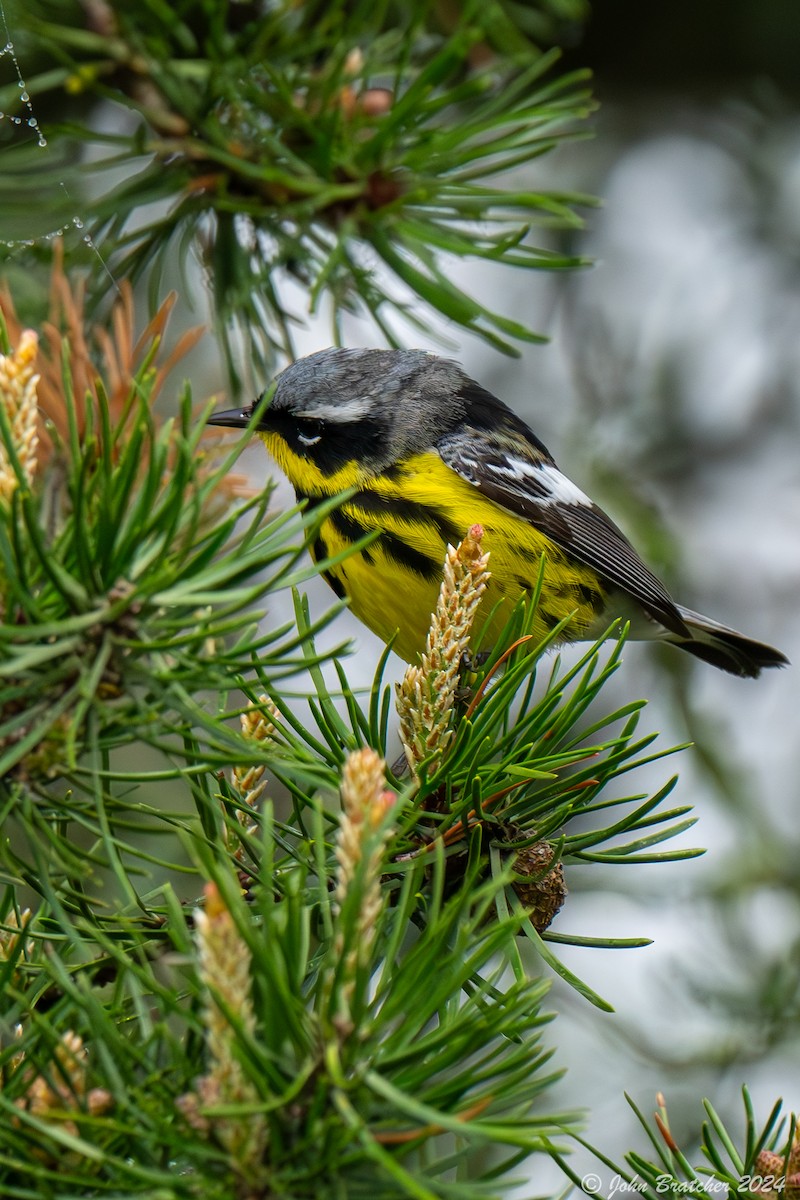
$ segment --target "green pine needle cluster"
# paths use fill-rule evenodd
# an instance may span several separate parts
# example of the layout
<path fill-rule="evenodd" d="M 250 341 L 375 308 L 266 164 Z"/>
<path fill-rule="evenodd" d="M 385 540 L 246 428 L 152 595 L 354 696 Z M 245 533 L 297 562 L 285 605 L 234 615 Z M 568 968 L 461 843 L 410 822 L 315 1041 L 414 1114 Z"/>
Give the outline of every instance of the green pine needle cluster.
<path fill-rule="evenodd" d="M 14 27 L 27 30 L 44 66 L 25 83 L 39 104 L 60 90 L 73 97 L 99 96 L 128 111 L 113 132 L 49 126 L 52 175 L 24 144 L 7 158 L 1 193 L 24 219 L 24 197 L 32 182 L 58 191 L 66 179 L 90 237 L 115 275 L 133 279 L 148 275 L 154 295 L 169 264 L 197 253 L 207 270 L 234 380 L 240 377 L 241 347 L 229 337 L 238 330 L 256 378 L 265 376 L 278 350 L 291 356 L 293 315 L 285 300 L 288 282 L 301 285 L 311 312 L 328 303 L 337 342 L 344 312 L 368 312 L 391 345 L 400 343 L 392 315 L 427 331 L 430 309 L 506 351 L 539 336 L 521 322 L 486 307 L 474 290 L 456 283 L 447 265 L 448 255 L 529 269 L 562 269 L 580 261 L 550 237 L 533 242 L 531 230 L 576 229 L 585 196 L 539 190 L 520 182 L 519 170 L 575 133 L 592 106 L 585 73 L 552 74 L 556 54 L 532 43 L 523 7 L 485 2 L 446 6 L 420 0 L 408 5 L 193 3 L 177 6 L 102 0 L 73 23 L 36 4 L 19 6 Z M 92 143 L 92 195 L 55 150 Z M 142 167 L 111 186 L 105 180 L 116 164 L 136 160 Z M 539 5 L 539 18 L 577 11 L 574 5 Z M 16 102 L 13 85 L 0 92 L 3 107 Z M 106 289 L 110 277 L 103 269 L 97 284 Z"/>
<path fill-rule="evenodd" d="M 113 428 L 103 392 L 93 401 L 78 406 L 67 379 L 64 407 L 69 419 L 64 442 L 52 428 L 53 455 L 37 487 L 32 486 L 16 456 L 8 417 L 0 406 L 0 438 L 19 482 L 0 522 L 3 622 L 0 628 L 0 677 L 4 685 L 0 716 L 0 774 L 6 776 L 22 764 L 26 779 L 46 778 L 76 765 L 92 723 L 102 752 L 134 740 L 178 752 L 185 734 L 204 724 L 223 746 L 217 722 L 203 716 L 195 697 L 199 691 L 227 691 L 233 674 L 246 668 L 256 653 L 265 670 L 280 676 L 304 663 L 294 629 L 286 626 L 255 629 L 264 592 L 294 585 L 308 577 L 311 567 L 300 562 L 312 526 L 298 511 L 269 515 L 270 490 L 233 504 L 221 489 L 233 457 L 203 445 L 203 414 L 194 412 L 188 391 L 179 398 L 177 417 L 158 424 L 151 409 L 154 345 L 130 388 L 124 411 Z"/>
<path fill-rule="evenodd" d="M 33 475 L 17 474 L 11 500 L 0 508 L 0 544 L 6 565 L 0 642 L 4 747 L 0 846 L 0 1189 L 8 1196 L 266 1197 L 499 1195 L 492 1181 L 538 1153 L 561 1157 L 577 1132 L 577 1115 L 553 1110 L 544 1003 L 552 971 L 591 1002 L 609 1007 L 559 960 L 558 944 L 644 945 L 549 932 L 549 926 L 582 862 L 617 864 L 687 855 L 653 848 L 688 826 L 685 809 L 665 807 L 669 784 L 651 798 L 630 795 L 616 785 L 630 770 L 660 755 L 636 732 L 641 703 L 604 713 L 598 706 L 604 683 L 619 666 L 623 636 L 589 649 L 573 669 L 529 639 L 536 598 L 512 615 L 502 642 L 464 667 L 444 753 L 432 752 L 412 777 L 400 765 L 384 656 L 368 697 L 349 687 L 345 666 L 318 653 L 302 595 L 295 590 L 295 621 L 272 629 L 268 599 L 280 588 L 296 587 L 310 570 L 298 560 L 320 513 L 268 516 L 268 495 L 232 502 L 219 492 L 232 456 L 202 442 L 202 415 L 184 388 L 177 419 L 161 423 L 151 413 L 152 351 L 114 421 L 102 385 L 93 407 L 79 409 L 68 383 L 63 394 L 69 435 Z M 359 816 L 357 786 L 347 772 L 366 754 L 380 767 Z M 288 702 L 286 675 L 305 669 L 310 687 L 306 714 Z M 9 420 L 0 418 L 8 460 L 15 458 Z M 342 816 L 339 787 L 355 791 Z"/>
<path fill-rule="evenodd" d="M 581 1139 L 583 1145 L 595 1154 L 599 1165 L 617 1181 L 617 1189 L 640 1195 L 647 1200 L 656 1200 L 660 1197 L 711 1196 L 719 1194 L 777 1200 L 781 1197 L 794 1198 L 800 1193 L 800 1141 L 796 1114 L 784 1112 L 783 1101 L 776 1102 L 763 1125 L 759 1124 L 749 1089 L 742 1087 L 744 1118 L 742 1132 L 731 1130 L 708 1101 L 703 1101 L 705 1117 L 696 1140 L 702 1154 L 701 1162 L 696 1163 L 682 1150 L 671 1129 L 666 1101 L 660 1093 L 656 1098 L 657 1108 L 649 1121 L 629 1096 L 629 1102 L 650 1144 L 649 1156 L 639 1152 L 629 1152 L 623 1165 L 616 1163 Z M 564 1159 L 556 1155 L 565 1171 L 577 1186 L 582 1188 L 582 1180 Z M 686 1124 L 682 1112 L 680 1124 Z"/>

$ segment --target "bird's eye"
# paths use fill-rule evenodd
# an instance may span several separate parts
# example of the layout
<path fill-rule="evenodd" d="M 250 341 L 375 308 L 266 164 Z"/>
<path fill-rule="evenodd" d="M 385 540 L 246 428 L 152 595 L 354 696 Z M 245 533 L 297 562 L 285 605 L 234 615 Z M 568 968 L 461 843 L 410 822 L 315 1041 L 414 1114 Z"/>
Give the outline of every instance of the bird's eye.
<path fill-rule="evenodd" d="M 307 447 L 311 447 L 319 443 L 322 437 L 323 425 L 322 421 L 308 420 L 304 420 L 297 432 L 297 438 L 301 445 Z"/>

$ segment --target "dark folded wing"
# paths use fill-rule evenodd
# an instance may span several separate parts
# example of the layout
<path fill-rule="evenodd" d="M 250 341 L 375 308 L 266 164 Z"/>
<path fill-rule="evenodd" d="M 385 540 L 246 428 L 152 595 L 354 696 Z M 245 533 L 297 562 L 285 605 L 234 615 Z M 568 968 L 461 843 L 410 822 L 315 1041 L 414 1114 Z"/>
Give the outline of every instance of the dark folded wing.
<path fill-rule="evenodd" d="M 507 437 L 493 438 L 491 433 L 468 427 L 442 440 L 437 448 L 444 462 L 491 500 L 534 526 L 574 558 L 592 568 L 604 579 L 636 599 L 648 614 L 674 633 L 691 637 L 674 602 L 658 578 L 647 568 L 622 532 L 611 519 L 532 445 L 530 455 L 518 452 L 518 441 L 512 451 Z"/>

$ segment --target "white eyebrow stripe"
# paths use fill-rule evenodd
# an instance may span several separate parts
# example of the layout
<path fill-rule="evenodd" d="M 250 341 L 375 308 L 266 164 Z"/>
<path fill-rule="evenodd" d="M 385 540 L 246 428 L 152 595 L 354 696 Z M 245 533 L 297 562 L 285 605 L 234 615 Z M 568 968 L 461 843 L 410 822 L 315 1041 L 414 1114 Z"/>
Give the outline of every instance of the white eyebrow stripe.
<path fill-rule="evenodd" d="M 335 405 L 321 401 L 317 404 L 297 411 L 296 416 L 300 419 L 327 421 L 332 423 L 343 424 L 360 420 L 370 415 L 373 406 L 371 400 L 365 397 L 354 397 L 344 403 Z"/>

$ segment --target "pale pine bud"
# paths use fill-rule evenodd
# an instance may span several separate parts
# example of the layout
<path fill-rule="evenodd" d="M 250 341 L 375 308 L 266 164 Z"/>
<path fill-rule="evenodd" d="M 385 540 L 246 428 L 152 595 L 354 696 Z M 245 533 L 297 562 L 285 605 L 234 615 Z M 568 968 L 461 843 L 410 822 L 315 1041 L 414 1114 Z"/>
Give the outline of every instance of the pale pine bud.
<path fill-rule="evenodd" d="M 75 1136 L 79 1133 L 76 1122 L 61 1115 L 67 1112 L 76 1112 L 83 1104 L 92 1116 L 100 1116 L 113 1106 L 112 1094 L 103 1088 L 87 1089 L 87 1052 L 81 1037 L 71 1030 L 62 1035 L 54 1053 L 54 1063 L 45 1075 L 33 1074 L 28 1082 L 24 1093 L 15 1103 L 17 1108 L 31 1113 L 40 1119 L 57 1120 L 61 1128 Z M 24 1070 L 25 1053 L 20 1053 L 16 1060 L 17 1069 Z"/>
<path fill-rule="evenodd" d="M 385 787 L 385 762 L 373 749 L 363 748 L 350 754 L 344 764 L 342 780 L 342 810 L 336 844 L 337 869 L 334 896 L 334 918 L 340 914 L 350 890 L 356 883 L 360 869 L 360 900 L 356 931 L 346 952 L 344 931 L 337 927 L 334 939 L 334 952 L 338 960 L 344 957 L 337 1026 L 344 1036 L 352 1030 L 349 1011 L 358 968 L 369 961 L 383 901 L 380 881 L 384 850 L 392 831 L 381 827 L 397 797 Z"/>
<path fill-rule="evenodd" d="M 197 1082 L 197 1093 L 202 1104 L 256 1104 L 260 1100 L 257 1091 L 246 1075 L 236 1054 L 237 1035 L 226 1014 L 235 1015 L 237 1022 L 248 1035 L 255 1036 L 256 1024 L 251 995 L 251 954 L 215 884 L 209 883 L 205 889 L 205 907 L 195 912 L 195 927 L 199 958 L 199 975 L 208 993 L 203 1015 L 209 1063 L 207 1073 Z M 267 1142 L 267 1126 L 263 1114 L 255 1113 L 247 1116 L 210 1119 L 210 1125 L 218 1141 L 228 1151 L 240 1171 L 261 1162 Z"/>
<path fill-rule="evenodd" d="M 256 742 L 269 742 L 275 734 L 276 726 L 272 718 L 278 711 L 274 703 L 265 695 L 260 695 L 257 707 L 251 703 L 246 711 L 239 716 L 243 738 Z M 264 779 L 265 769 L 263 765 L 258 764 L 250 767 L 235 766 L 232 773 L 232 786 L 247 806 L 253 810 L 256 806 L 266 786 Z M 240 812 L 240 819 L 244 824 L 245 814 Z M 271 716 L 265 715 L 263 709 L 267 710 Z"/>
<path fill-rule="evenodd" d="M 481 553 L 482 527 L 477 524 L 472 526 L 458 548 L 448 547 L 441 588 L 420 665 L 410 665 L 397 689 L 397 708 L 400 719 L 400 736 L 412 772 L 424 760 L 433 755 L 442 757 L 453 738 L 452 719 L 461 663 L 467 649 L 476 612 L 489 580 L 488 553 Z"/>
<path fill-rule="evenodd" d="M 364 54 L 358 46 L 349 51 L 346 57 L 344 65 L 343 72 L 346 76 L 352 77 L 356 76 L 362 71 L 364 64 Z"/>
<path fill-rule="evenodd" d="M 334 900 L 341 906 L 363 855 L 365 845 L 381 823 L 394 802 L 394 795 L 385 788 L 385 761 L 370 747 L 349 753 L 344 765 L 341 790 L 342 810 L 336 848 L 338 867 Z"/>
<path fill-rule="evenodd" d="M 14 956 L 20 943 L 22 937 L 31 919 L 32 914 L 30 909 L 25 909 L 18 915 L 13 909 L 6 918 L 6 928 L 0 928 L 0 962 L 7 961 Z M 34 944 L 30 938 L 22 943 L 22 959 L 29 958 L 33 954 Z"/>
<path fill-rule="evenodd" d="M 0 355 L 0 402 L 4 407 L 10 428 L 13 447 L 24 474 L 25 481 L 30 485 L 36 468 L 38 439 L 37 388 L 39 376 L 34 374 L 38 343 L 37 335 L 32 330 L 23 330 L 16 351 L 8 355 Z M 0 501 L 7 503 L 20 483 L 4 446 L 0 443 Z"/>

